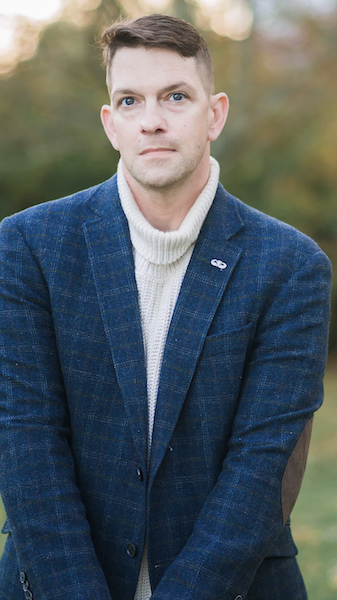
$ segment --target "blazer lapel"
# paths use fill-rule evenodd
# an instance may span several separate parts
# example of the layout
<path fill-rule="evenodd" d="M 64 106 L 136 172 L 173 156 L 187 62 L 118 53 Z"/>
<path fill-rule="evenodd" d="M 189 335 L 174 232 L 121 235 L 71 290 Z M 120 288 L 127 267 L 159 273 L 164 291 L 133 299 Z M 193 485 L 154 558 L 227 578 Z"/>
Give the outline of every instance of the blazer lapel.
<path fill-rule="evenodd" d="M 150 486 L 154 478 L 164 456 L 171 438 L 191 382 L 204 341 L 227 284 L 243 250 L 230 239 L 243 225 L 237 207 L 220 185 L 218 191 L 198 239 L 180 291 L 167 338 L 163 359 L 158 394 L 151 450 L 150 469 Z"/>
<path fill-rule="evenodd" d="M 95 218 L 86 221 L 83 227 L 105 332 L 110 346 L 117 378 L 123 397 L 135 445 L 144 469 L 146 464 L 147 450 L 147 394 L 145 361 L 137 289 L 134 273 L 134 262 L 127 221 L 121 207 L 117 190 L 116 177 L 103 185 L 92 202 L 92 207 L 96 213 Z"/>

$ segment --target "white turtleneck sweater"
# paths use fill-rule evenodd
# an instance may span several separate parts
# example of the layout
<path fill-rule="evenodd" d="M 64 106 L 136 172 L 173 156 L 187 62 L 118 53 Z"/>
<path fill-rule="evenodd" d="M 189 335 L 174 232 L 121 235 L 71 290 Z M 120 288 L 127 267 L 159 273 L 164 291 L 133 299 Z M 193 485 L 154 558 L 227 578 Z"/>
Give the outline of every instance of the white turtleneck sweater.
<path fill-rule="evenodd" d="M 198 235 L 215 196 L 219 177 L 219 166 L 216 160 L 210 157 L 210 174 L 207 184 L 176 231 L 164 232 L 154 228 L 144 217 L 135 201 L 125 178 L 121 160 L 118 165 L 117 176 L 118 189 L 123 210 L 128 221 L 135 262 L 135 274 L 138 291 L 147 375 L 148 415 L 148 449 L 151 445 L 158 387 L 163 354 L 168 330 L 182 282 Z M 145 546 L 135 600 L 149 600 L 151 593 L 147 560 L 147 551 Z"/>

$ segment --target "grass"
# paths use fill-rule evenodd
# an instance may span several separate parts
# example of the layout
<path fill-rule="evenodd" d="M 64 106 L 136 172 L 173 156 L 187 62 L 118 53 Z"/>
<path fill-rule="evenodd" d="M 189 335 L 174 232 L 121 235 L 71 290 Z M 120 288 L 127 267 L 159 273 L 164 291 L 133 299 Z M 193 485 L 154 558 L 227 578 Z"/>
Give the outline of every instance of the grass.
<path fill-rule="evenodd" d="M 337 596 L 337 507 L 336 492 L 337 470 L 337 435 L 336 431 L 337 417 L 337 358 L 330 359 L 325 380 L 325 403 L 315 416 L 315 420 L 312 441 L 309 454 L 307 468 L 300 495 L 292 515 L 292 529 L 295 541 L 299 550 L 298 559 L 307 588 L 309 600 L 336 600 Z M 0 504 L 0 521 L 1 527 L 5 519 L 5 515 L 2 504 Z M 0 535 L 0 555 L 6 538 L 6 535 Z"/>
<path fill-rule="evenodd" d="M 336 492 L 337 470 L 337 435 L 336 431 L 337 417 L 337 359 L 330 359 L 325 380 L 325 402 L 315 417 L 312 441 L 309 454 L 307 468 L 301 491 L 292 516 L 292 529 L 294 538 L 299 550 L 298 558 L 301 569 L 308 591 L 309 600 L 336 600 L 337 596 L 337 509 Z"/>

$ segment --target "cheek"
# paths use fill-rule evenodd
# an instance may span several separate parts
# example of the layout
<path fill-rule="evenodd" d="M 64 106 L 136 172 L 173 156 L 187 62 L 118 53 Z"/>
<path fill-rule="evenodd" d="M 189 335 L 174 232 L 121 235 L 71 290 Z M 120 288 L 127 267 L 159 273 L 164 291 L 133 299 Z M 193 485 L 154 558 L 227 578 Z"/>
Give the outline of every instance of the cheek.
<path fill-rule="evenodd" d="M 176 130 L 181 133 L 183 132 L 184 136 L 188 139 L 195 139 L 203 137 L 205 132 L 207 129 L 207 124 L 201 119 L 199 114 L 197 113 L 192 117 L 187 118 L 189 119 L 184 119 L 176 125 Z"/>
<path fill-rule="evenodd" d="M 116 127 L 116 136 L 118 143 L 121 147 L 130 147 L 134 145 L 137 140 L 138 135 L 137 128 L 131 123 L 127 121 L 123 121 L 122 123 L 118 123 Z"/>
<path fill-rule="evenodd" d="M 207 125 L 208 124 L 196 117 L 196 119 L 191 123 L 185 124 L 184 131 L 184 136 L 187 142 L 195 145 L 196 143 L 199 146 L 206 143 L 208 139 L 208 130 Z"/>
<path fill-rule="evenodd" d="M 128 131 L 127 127 L 119 126 L 117 125 L 115 128 L 115 132 L 113 142 L 113 147 L 117 150 L 121 152 L 122 152 L 124 148 L 128 148 L 131 144 L 130 140 L 130 136 L 128 135 Z"/>

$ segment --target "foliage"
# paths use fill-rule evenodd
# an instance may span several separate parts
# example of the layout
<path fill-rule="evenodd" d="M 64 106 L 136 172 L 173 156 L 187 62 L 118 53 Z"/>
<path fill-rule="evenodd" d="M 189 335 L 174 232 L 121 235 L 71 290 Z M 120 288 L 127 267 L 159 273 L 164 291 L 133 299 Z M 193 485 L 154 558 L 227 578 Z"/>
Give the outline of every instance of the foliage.
<path fill-rule="evenodd" d="M 62 21 L 53 24 L 44 31 L 36 56 L 31 61 L 21 63 L 14 74 L 0 82 L 0 117 L 2 124 L 0 147 L 1 198 L 0 217 L 37 203 L 71 193 L 81 188 L 94 185 L 114 173 L 118 155 L 112 150 L 100 124 L 99 115 L 100 106 L 109 101 L 100 60 L 100 53 L 94 42 L 103 17 L 87 28 L 80 28 L 70 22 Z M 121 12 L 116 6 L 114 18 Z"/>
<path fill-rule="evenodd" d="M 231 104 L 230 117 L 223 136 L 212 148 L 221 165 L 221 179 L 226 188 L 246 202 L 295 226 L 314 238 L 328 254 L 333 263 L 337 265 L 337 196 L 336 141 L 337 125 L 336 100 L 337 92 L 336 11 L 328 17 L 296 13 L 280 15 L 281 31 L 273 30 L 257 19 L 255 29 L 248 39 L 238 42 L 220 36 L 211 31 L 204 31 L 214 57 L 216 88 L 227 90 Z M 58 197 L 95 184 L 114 173 L 118 157 L 106 139 L 99 121 L 99 107 L 108 100 L 98 49 L 94 41 L 102 24 L 111 21 L 124 11 L 117 0 L 103 0 L 84 27 L 63 19 L 44 30 L 36 56 L 29 61 L 21 63 L 13 73 L 0 81 L 0 117 L 2 124 L 0 147 L 0 217 L 42 201 Z M 197 0 L 173 0 L 170 10 L 191 20 L 197 19 Z M 333 296 L 332 347 L 337 347 L 337 287 L 336 282 Z M 138 14 L 143 10 L 137 3 L 124 0 L 123 7 L 138 7 Z"/>

